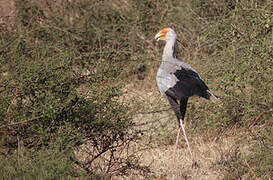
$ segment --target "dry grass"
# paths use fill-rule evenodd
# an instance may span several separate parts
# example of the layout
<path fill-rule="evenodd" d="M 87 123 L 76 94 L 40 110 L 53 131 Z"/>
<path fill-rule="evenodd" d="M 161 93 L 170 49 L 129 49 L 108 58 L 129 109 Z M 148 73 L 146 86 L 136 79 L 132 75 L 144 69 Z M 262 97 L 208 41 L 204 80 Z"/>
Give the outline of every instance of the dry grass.
<path fill-rule="evenodd" d="M 133 119 L 136 125 L 136 128 L 141 129 L 144 133 L 140 144 L 135 146 L 135 152 L 139 153 L 141 158 L 140 163 L 150 167 L 153 173 L 153 176 L 157 179 L 221 179 L 223 176 L 223 171 L 218 167 L 221 163 L 225 164 L 232 160 L 233 154 L 246 148 L 245 146 L 238 147 L 236 144 L 238 138 L 228 136 L 224 137 L 214 138 L 215 135 L 208 132 L 200 134 L 188 134 L 194 153 L 194 158 L 197 163 L 197 166 L 193 166 L 193 162 L 188 151 L 183 137 L 181 137 L 179 146 L 176 157 L 177 159 L 174 165 L 173 152 L 177 127 L 177 121 L 166 100 L 158 91 L 156 86 L 151 84 L 155 84 L 154 80 L 150 81 L 135 82 L 124 89 L 124 95 L 121 97 L 123 101 L 130 102 L 135 105 L 132 106 L 131 113 L 134 114 Z M 131 176 L 127 179 L 135 178 L 139 178 L 141 177 Z M 144 87 L 142 88 L 132 88 L 132 86 L 139 87 Z M 148 82 L 146 86 L 144 82 Z M 144 88 L 145 86 L 150 88 Z"/>
<path fill-rule="evenodd" d="M 86 177 L 101 179 L 219 179 L 251 179 L 266 178 L 270 179 L 272 164 L 272 119 L 272 66 L 272 2 L 266 1 L 228 1 L 224 0 L 214 1 L 155 1 L 151 0 L 141 1 L 126 0 L 106 1 L 87 0 L 81 1 L 49 1 L 16 0 L 19 14 L 18 21 L 23 24 L 21 35 L 5 29 L 1 33 L 1 46 L 6 48 L 0 52 L 0 59 L 3 64 L 11 65 L 1 69 L 4 78 L 14 71 L 13 64 L 28 62 L 27 60 L 51 59 L 59 63 L 71 59 L 72 66 L 67 67 L 66 72 L 88 77 L 80 82 L 77 93 L 95 103 L 101 103 L 95 117 L 110 123 L 115 120 L 114 114 L 122 112 L 115 108 L 124 105 L 123 114 L 135 123 L 132 129 L 128 128 L 128 132 L 138 132 L 142 134 L 137 140 L 113 149 L 96 158 L 96 154 L 100 154 L 100 148 L 86 139 L 81 139 L 84 145 L 74 147 L 78 160 L 85 164 L 85 168 L 79 168 L 87 172 Z M 197 163 L 194 168 L 182 136 L 177 154 L 177 162 L 173 164 L 173 151 L 178 123 L 168 103 L 159 92 L 155 80 L 156 72 L 160 63 L 163 43 L 156 44 L 153 40 L 155 33 L 164 26 L 169 26 L 175 29 L 182 44 L 179 48 L 179 58 L 193 66 L 200 74 L 213 92 L 222 97 L 222 107 L 198 98 L 190 98 L 186 118 L 186 129 Z M 37 175 L 42 167 L 47 167 L 49 174 L 57 161 L 52 160 L 52 166 L 48 166 L 47 159 L 42 156 L 42 166 L 39 166 L 33 176 Z M 109 97 L 112 106 L 108 108 L 103 97 Z M 9 160 L 9 166 L 0 163 L 1 167 L 14 167 L 14 163 Z M 112 86 L 118 88 L 123 87 L 122 91 L 111 91 Z M 36 166 L 30 155 L 29 164 Z M 19 60 L 31 51 L 24 61 Z M 60 166 L 60 174 L 66 177 Z M 107 145 L 102 142 L 101 146 L 107 149 Z M 16 42 L 13 38 L 18 39 L 19 44 L 9 42 Z M 10 15 L 1 9 L 2 14 Z M 3 102 L 9 101 L 2 96 Z M 9 103 L 13 103 L 12 94 Z M 22 172 L 27 172 L 22 165 Z M 26 174 L 31 174 L 32 168 Z M 14 8 L 12 2 L 9 7 Z M 111 156 L 113 152 L 118 156 Z"/>
<path fill-rule="evenodd" d="M 249 132 L 235 126 L 234 127 L 219 134 L 216 134 L 216 131 L 208 129 L 207 131 L 200 133 L 192 132 L 192 125 L 186 117 L 186 128 L 193 151 L 195 161 L 191 158 L 182 135 L 180 138 L 179 147 L 176 156 L 176 162 L 174 163 L 173 153 L 177 128 L 177 121 L 167 101 L 159 92 L 155 84 L 155 80 L 150 79 L 141 81 L 136 80 L 131 84 L 127 85 L 123 90 L 124 92 L 120 100 L 128 103 L 131 108 L 130 112 L 133 117 L 136 129 L 142 130 L 143 134 L 141 141 L 131 146 L 132 151 L 136 153 L 140 158 L 140 163 L 145 166 L 148 166 L 152 172 L 150 178 L 159 180 L 172 179 L 198 179 L 203 180 L 220 179 L 224 179 L 226 171 L 230 169 L 233 163 L 251 154 L 251 148 L 254 144 L 255 138 L 252 138 Z M 121 179 L 146 179 L 145 176 L 130 174 L 127 178 L 123 177 Z M 202 103 L 202 99 L 194 99 L 201 101 L 196 103 Z M 248 179 L 247 173 L 243 179 Z M 117 176 L 115 179 L 120 179 Z M 146 76 L 150 78 L 152 76 Z"/>
<path fill-rule="evenodd" d="M 143 158 L 143 163 L 151 164 L 151 168 L 155 174 L 156 177 L 160 177 L 164 176 L 168 179 L 217 179 L 223 179 L 223 172 L 217 167 L 222 160 L 221 159 L 224 155 L 229 153 L 234 147 L 234 139 L 228 138 L 221 139 L 216 142 L 207 142 L 200 138 L 196 137 L 192 137 L 190 142 L 191 142 L 193 148 L 194 156 L 195 161 L 197 161 L 197 165 L 193 165 L 193 162 L 185 145 L 184 141 L 178 150 L 176 156 L 177 159 L 175 163 L 173 161 L 173 145 L 165 146 L 152 149 L 146 152 Z M 225 158 L 229 159 L 229 154 Z"/>

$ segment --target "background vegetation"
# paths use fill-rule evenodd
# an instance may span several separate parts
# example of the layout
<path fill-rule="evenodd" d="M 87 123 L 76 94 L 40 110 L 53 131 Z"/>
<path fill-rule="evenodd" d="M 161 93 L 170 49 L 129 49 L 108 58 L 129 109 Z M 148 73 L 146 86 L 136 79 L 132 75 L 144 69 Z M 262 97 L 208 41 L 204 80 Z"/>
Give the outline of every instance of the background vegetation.
<path fill-rule="evenodd" d="M 158 47 L 153 40 L 154 35 L 163 27 L 168 26 L 174 28 L 183 44 L 179 48 L 179 57 L 196 68 L 214 91 L 222 97 L 222 104 L 218 107 L 207 102 L 198 103 L 199 99 L 190 100 L 187 116 L 189 120 L 188 129 L 192 136 L 198 136 L 207 131 L 212 132 L 210 137 L 217 138 L 227 135 L 240 136 L 245 132 L 238 143 L 249 143 L 251 152 L 246 155 L 234 150 L 229 159 L 222 159 L 217 165 L 224 174 L 224 179 L 237 179 L 241 177 L 268 179 L 272 176 L 273 159 L 272 148 L 273 68 L 273 30 L 272 15 L 273 5 L 271 1 L 236 1 L 232 0 L 206 1 L 155 1 L 151 0 L 135 1 L 131 0 L 103 1 L 86 0 L 82 1 L 44 1 L 15 0 L 13 17 L 2 17 L 0 35 L 0 153 L 0 178 L 11 179 L 18 178 L 33 179 L 88 178 L 123 177 L 131 173 L 148 178 L 154 177 L 153 172 L 139 162 L 139 158 L 130 148 L 132 143 L 140 143 L 148 134 L 136 128 L 133 118 L 139 105 L 130 106 L 119 100 L 123 93 L 122 88 L 132 83 L 136 86 L 140 83 L 145 84 L 154 73 L 160 62 L 163 43 Z M 83 150 L 88 158 L 81 156 Z"/>

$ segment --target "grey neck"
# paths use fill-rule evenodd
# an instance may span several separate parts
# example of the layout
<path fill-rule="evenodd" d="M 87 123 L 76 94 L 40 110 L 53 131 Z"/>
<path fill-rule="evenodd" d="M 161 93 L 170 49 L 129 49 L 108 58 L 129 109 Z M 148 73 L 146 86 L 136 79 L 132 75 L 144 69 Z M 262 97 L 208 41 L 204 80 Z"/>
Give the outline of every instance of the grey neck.
<path fill-rule="evenodd" d="M 165 48 L 164 46 L 163 56 L 163 60 L 165 59 L 169 59 L 170 57 L 172 58 L 176 58 L 177 54 L 177 42 L 176 38 L 171 38 L 173 39 L 169 39 L 166 43 Z"/>

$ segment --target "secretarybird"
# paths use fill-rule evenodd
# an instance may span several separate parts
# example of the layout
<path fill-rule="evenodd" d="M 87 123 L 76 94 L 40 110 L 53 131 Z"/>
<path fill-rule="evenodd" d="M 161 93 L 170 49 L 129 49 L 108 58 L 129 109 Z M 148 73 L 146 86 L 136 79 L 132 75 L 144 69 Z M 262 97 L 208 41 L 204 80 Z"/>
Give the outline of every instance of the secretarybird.
<path fill-rule="evenodd" d="M 174 112 L 177 117 L 179 125 L 174 153 L 175 155 L 178 144 L 179 136 L 182 129 L 189 151 L 192 157 L 192 151 L 190 147 L 184 126 L 184 118 L 186 111 L 187 106 L 188 98 L 194 95 L 199 96 L 208 100 L 216 100 L 219 98 L 211 92 L 203 81 L 199 75 L 190 65 L 178 60 L 176 56 L 177 52 L 177 36 L 173 29 L 169 28 L 164 28 L 156 34 L 155 38 L 158 42 L 158 40 L 162 40 L 166 41 L 166 45 L 165 45 L 162 58 L 162 62 L 158 70 L 156 78 L 157 84 L 159 89 L 161 93 L 165 95 L 169 102 Z"/>

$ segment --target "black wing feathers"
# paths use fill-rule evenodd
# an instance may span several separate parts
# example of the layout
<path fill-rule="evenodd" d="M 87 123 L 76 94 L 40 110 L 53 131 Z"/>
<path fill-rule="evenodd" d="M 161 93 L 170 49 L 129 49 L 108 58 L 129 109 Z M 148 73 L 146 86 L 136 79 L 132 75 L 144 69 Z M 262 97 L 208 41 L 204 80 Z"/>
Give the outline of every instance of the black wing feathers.
<path fill-rule="evenodd" d="M 175 98 L 176 99 L 186 98 L 191 96 L 196 95 L 200 96 L 209 100 L 210 94 L 207 92 L 208 88 L 206 85 L 195 71 L 189 69 L 185 69 L 183 68 L 178 70 L 173 74 L 177 77 L 178 80 L 174 87 L 168 89 L 166 93 Z"/>

